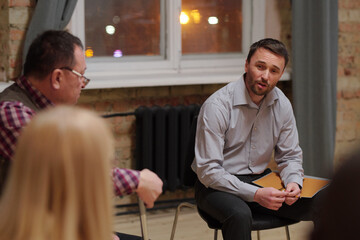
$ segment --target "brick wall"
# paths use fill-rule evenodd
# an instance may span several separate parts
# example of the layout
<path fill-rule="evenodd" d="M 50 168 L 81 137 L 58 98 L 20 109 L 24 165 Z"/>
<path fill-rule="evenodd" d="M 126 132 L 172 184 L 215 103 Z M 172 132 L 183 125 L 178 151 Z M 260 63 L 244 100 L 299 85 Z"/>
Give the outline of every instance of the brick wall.
<path fill-rule="evenodd" d="M 22 55 L 22 47 L 23 45 L 25 32 L 32 14 L 35 4 L 35 0 L 0 0 L 0 81 L 4 81 L 18 77 L 21 71 Z"/>
<path fill-rule="evenodd" d="M 9 13 L 7 1 L 3 0 L 0 0 L 0 80 L 4 81 L 6 78 L 6 72 L 9 68 L 9 64 L 8 63 L 7 58 L 9 51 L 8 47 L 9 31 Z"/>
<path fill-rule="evenodd" d="M 337 98 L 337 121 L 336 140 L 335 163 L 337 165 L 351 152 L 355 149 L 360 149 L 360 65 L 360 1 L 354 0 L 339 0 L 339 36 L 338 65 Z"/>

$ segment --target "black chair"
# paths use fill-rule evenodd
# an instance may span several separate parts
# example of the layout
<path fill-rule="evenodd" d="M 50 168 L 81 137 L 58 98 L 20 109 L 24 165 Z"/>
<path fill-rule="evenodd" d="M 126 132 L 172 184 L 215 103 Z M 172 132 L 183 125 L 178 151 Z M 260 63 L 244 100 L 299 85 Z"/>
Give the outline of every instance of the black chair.
<path fill-rule="evenodd" d="M 288 226 L 300 222 L 294 220 L 286 219 L 264 214 L 255 213 L 253 214 L 252 229 L 253 231 L 257 231 L 257 239 L 260 240 L 260 230 L 264 230 L 276 228 L 281 227 L 285 227 L 287 240 L 290 240 L 290 235 Z M 188 187 L 193 187 L 197 179 L 196 175 L 191 168 L 191 164 L 194 158 L 195 154 L 194 150 L 195 142 L 197 120 L 197 116 L 195 116 L 192 122 L 191 129 L 188 142 L 188 149 L 185 161 L 184 180 L 184 185 Z M 218 230 L 221 229 L 222 225 L 220 222 L 210 216 L 205 212 L 197 207 L 195 202 L 183 202 L 178 205 L 175 215 L 170 240 L 174 239 L 178 219 L 181 209 L 184 207 L 192 208 L 197 210 L 200 216 L 207 224 L 209 228 L 214 229 L 214 240 L 217 240 Z"/>

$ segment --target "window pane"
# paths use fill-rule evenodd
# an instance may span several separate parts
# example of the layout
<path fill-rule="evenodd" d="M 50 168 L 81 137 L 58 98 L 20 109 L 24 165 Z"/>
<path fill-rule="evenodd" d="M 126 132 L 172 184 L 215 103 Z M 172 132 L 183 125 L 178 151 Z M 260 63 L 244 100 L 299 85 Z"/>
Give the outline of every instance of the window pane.
<path fill-rule="evenodd" d="M 242 0 L 182 0 L 182 12 L 180 18 L 182 33 L 182 53 L 185 54 L 210 53 L 217 53 L 242 52 Z"/>
<path fill-rule="evenodd" d="M 94 57 L 101 56 L 110 56 L 119 57 L 123 56 L 146 55 L 151 56 L 160 55 L 160 0 L 85 0 L 85 41 L 87 54 L 90 58 L 92 52 Z"/>

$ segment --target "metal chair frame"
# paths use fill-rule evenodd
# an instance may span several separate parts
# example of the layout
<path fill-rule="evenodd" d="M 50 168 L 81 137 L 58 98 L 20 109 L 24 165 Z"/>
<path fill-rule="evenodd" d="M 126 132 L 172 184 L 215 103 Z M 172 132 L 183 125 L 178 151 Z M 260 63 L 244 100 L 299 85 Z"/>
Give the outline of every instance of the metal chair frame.
<path fill-rule="evenodd" d="M 144 202 L 139 198 L 138 199 L 139 210 L 141 230 L 143 240 L 149 240 L 148 230 L 147 226 L 146 209 Z"/>
<path fill-rule="evenodd" d="M 179 215 L 182 208 L 186 207 L 194 209 L 198 209 L 197 208 L 196 204 L 191 203 L 187 202 L 182 202 L 184 203 L 179 204 L 176 210 L 176 211 L 173 224 L 170 240 L 174 240 L 175 234 L 176 229 Z M 282 226 L 285 228 L 286 238 L 288 240 L 290 240 L 290 236 L 289 225 Z M 217 240 L 218 238 L 218 228 L 214 228 L 214 240 Z M 260 240 L 260 231 L 262 230 L 256 230 L 257 234 L 257 240 Z"/>

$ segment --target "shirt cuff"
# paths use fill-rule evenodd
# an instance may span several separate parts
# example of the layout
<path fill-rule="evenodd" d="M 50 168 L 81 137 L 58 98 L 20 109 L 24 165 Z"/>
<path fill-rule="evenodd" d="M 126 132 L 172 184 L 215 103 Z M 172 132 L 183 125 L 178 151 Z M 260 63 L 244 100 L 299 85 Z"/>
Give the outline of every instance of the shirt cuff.
<path fill-rule="evenodd" d="M 112 176 L 113 178 L 115 194 L 119 196 L 129 195 L 133 193 L 137 188 L 139 183 L 140 173 L 139 171 L 135 170 L 120 168 L 115 168 L 114 167 Z"/>

